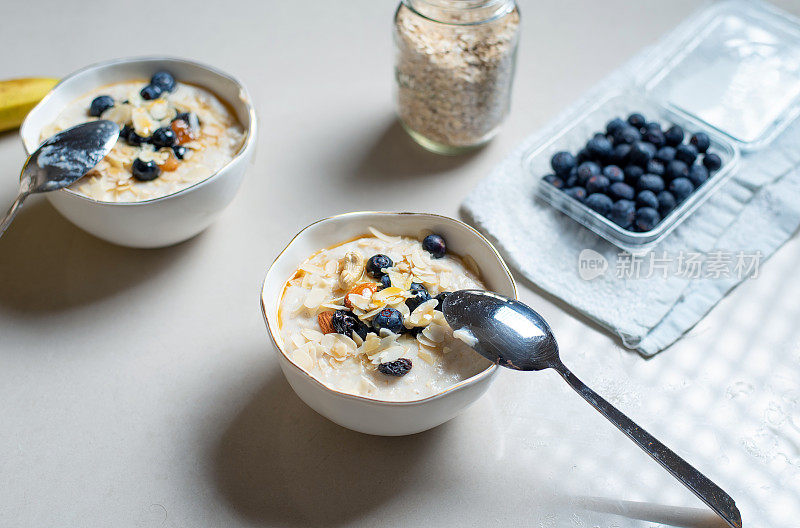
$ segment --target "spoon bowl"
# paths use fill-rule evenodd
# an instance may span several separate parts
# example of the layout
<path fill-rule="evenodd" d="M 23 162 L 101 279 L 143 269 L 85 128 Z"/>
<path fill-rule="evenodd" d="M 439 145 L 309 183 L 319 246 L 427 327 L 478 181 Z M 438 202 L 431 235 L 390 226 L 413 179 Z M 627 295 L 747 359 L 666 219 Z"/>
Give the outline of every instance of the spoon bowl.
<path fill-rule="evenodd" d="M 454 330 L 459 329 L 466 330 L 475 337 L 473 348 L 489 360 L 502 366 L 516 370 L 529 371 L 536 371 L 555 367 L 559 360 L 558 345 L 548 324 L 539 314 L 523 303 L 491 292 L 476 290 L 461 290 L 445 297 L 442 310 L 449 324 Z"/>
<path fill-rule="evenodd" d="M 44 141 L 27 159 L 22 170 L 18 195 L 15 201 L 0 224 L 0 237 L 4 233 L 21 207 L 24 201 L 30 194 L 54 191 L 69 186 L 95 167 L 111 150 L 117 141 L 120 130 L 116 123 L 106 120 L 97 120 L 77 125 L 58 133 Z"/>
<path fill-rule="evenodd" d="M 442 311 L 451 329 L 467 334 L 470 346 L 486 358 L 502 366 L 516 370 L 535 371 L 551 368 L 557 371 L 574 390 L 705 503 L 732 528 L 742 528 L 741 517 L 733 499 L 717 485 L 583 383 L 561 362 L 555 337 L 544 318 L 527 305 L 492 292 L 476 290 L 461 290 L 447 295 L 442 305 Z"/>

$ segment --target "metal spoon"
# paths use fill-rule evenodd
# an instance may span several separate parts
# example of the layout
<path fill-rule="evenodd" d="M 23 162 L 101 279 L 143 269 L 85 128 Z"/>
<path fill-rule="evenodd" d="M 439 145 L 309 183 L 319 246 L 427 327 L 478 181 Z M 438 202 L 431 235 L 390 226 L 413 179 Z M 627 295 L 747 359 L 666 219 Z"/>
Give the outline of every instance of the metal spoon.
<path fill-rule="evenodd" d="M 110 152 L 117 140 L 120 130 L 117 124 L 106 120 L 98 120 L 81 124 L 61 132 L 47 139 L 27 160 L 22 170 L 18 196 L 0 224 L 0 237 L 4 233 L 29 195 L 35 193 L 48 192 L 66 187 L 83 176 L 94 167 Z"/>
<path fill-rule="evenodd" d="M 733 499 L 714 483 L 584 384 L 561 362 L 556 341 L 546 321 L 536 312 L 525 304 L 494 293 L 476 290 L 463 290 L 449 294 L 442 304 L 443 314 L 453 330 L 465 330 L 472 334 L 471 347 L 488 359 L 502 366 L 516 370 L 535 371 L 551 368 L 555 370 L 588 402 L 711 508 L 733 528 L 742 528 L 741 517 Z"/>

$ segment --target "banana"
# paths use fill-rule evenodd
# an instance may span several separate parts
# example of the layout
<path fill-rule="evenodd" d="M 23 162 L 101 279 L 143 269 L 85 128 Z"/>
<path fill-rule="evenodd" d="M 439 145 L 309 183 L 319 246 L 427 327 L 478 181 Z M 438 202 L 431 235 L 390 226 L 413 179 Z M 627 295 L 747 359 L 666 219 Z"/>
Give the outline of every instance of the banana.
<path fill-rule="evenodd" d="M 28 113 L 57 83 L 59 79 L 47 78 L 25 78 L 0 81 L 0 132 L 19 127 Z"/>

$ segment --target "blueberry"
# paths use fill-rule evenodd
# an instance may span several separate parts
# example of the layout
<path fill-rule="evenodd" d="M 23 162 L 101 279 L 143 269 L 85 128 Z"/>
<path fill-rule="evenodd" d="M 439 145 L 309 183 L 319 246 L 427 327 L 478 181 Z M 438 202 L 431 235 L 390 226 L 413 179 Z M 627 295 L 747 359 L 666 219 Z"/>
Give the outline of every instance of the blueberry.
<path fill-rule="evenodd" d="M 671 146 L 664 146 L 659 149 L 655 155 L 655 159 L 667 163 L 675 159 L 675 149 Z"/>
<path fill-rule="evenodd" d="M 625 175 L 625 180 L 630 184 L 635 184 L 638 180 L 644 173 L 644 168 L 632 164 L 625 167 L 624 171 Z"/>
<path fill-rule="evenodd" d="M 569 152 L 562 151 L 556 153 L 551 159 L 551 165 L 556 174 L 560 176 L 567 175 L 576 165 L 575 157 Z"/>
<path fill-rule="evenodd" d="M 643 140 L 652 144 L 657 148 L 664 146 L 666 142 L 664 134 L 658 127 L 658 129 L 654 128 L 651 128 L 645 131 L 643 135 Z"/>
<path fill-rule="evenodd" d="M 642 114 L 638 113 L 633 113 L 628 116 L 627 122 L 632 126 L 637 128 L 641 128 L 645 126 L 646 122 L 645 118 Z"/>
<path fill-rule="evenodd" d="M 590 155 L 591 155 L 597 159 L 604 160 L 610 157 L 612 152 L 612 143 L 604 136 L 600 135 L 593 138 L 587 143 L 586 148 Z"/>
<path fill-rule="evenodd" d="M 613 204 L 610 210 L 609 217 L 610 220 L 624 228 L 627 228 L 631 226 L 635 218 L 636 210 L 634 203 L 632 201 L 625 199 L 620 199 Z"/>
<path fill-rule="evenodd" d="M 102 95 L 93 99 L 90 105 L 89 113 L 91 116 L 98 117 L 105 111 L 111 108 L 115 105 L 114 99 L 110 96 L 106 95 Z"/>
<path fill-rule="evenodd" d="M 687 198 L 694 190 L 694 186 L 688 178 L 675 178 L 670 184 L 669 190 L 673 195 L 677 202 L 681 202 Z"/>
<path fill-rule="evenodd" d="M 618 117 L 613 119 L 607 123 L 606 130 L 607 134 L 612 135 L 612 136 L 618 131 L 625 127 L 626 123 L 620 118 Z"/>
<path fill-rule="evenodd" d="M 609 186 L 608 193 L 609 197 L 614 200 L 618 200 L 622 199 L 627 200 L 633 200 L 635 193 L 634 188 L 626 183 L 620 182 L 615 182 Z"/>
<path fill-rule="evenodd" d="M 379 279 L 384 273 L 382 270 L 393 266 L 393 261 L 387 255 L 381 254 L 375 254 L 367 262 L 366 267 L 366 271 L 372 278 Z"/>
<path fill-rule="evenodd" d="M 149 138 L 138 135 L 132 127 L 125 125 L 120 132 L 120 137 L 128 143 L 133 146 L 140 146 L 141 144 L 149 142 Z"/>
<path fill-rule="evenodd" d="M 720 157 L 716 154 L 712 153 L 707 153 L 703 158 L 703 165 L 711 172 L 715 171 L 720 169 L 722 165 L 722 161 Z"/>
<path fill-rule="evenodd" d="M 144 181 L 148 181 L 156 179 L 160 175 L 161 171 L 160 167 L 153 160 L 145 162 L 138 158 L 136 158 L 132 164 L 132 174 L 137 180 Z"/>
<path fill-rule="evenodd" d="M 574 187 L 579 184 L 577 173 L 577 168 L 573 168 L 569 175 L 564 181 L 564 188 Z"/>
<path fill-rule="evenodd" d="M 563 192 L 569 196 L 581 202 L 585 201 L 588 194 L 585 188 L 579 186 L 575 186 L 567 189 Z"/>
<path fill-rule="evenodd" d="M 180 160 L 183 160 L 186 156 L 188 149 L 183 146 L 177 145 L 172 147 L 172 149 L 176 158 Z"/>
<path fill-rule="evenodd" d="M 677 202 L 674 196 L 668 191 L 663 191 L 657 194 L 658 204 L 658 211 L 663 218 L 677 206 Z"/>
<path fill-rule="evenodd" d="M 431 254 L 431 258 L 438 259 L 446 255 L 446 246 L 445 239 L 441 236 L 436 234 L 432 234 L 425 237 L 422 242 L 422 246 L 424 250 Z"/>
<path fill-rule="evenodd" d="M 366 339 L 367 334 L 370 330 L 368 326 L 364 323 L 352 312 L 345 310 L 336 310 L 331 319 L 331 324 L 337 333 L 350 337 L 352 336 L 352 332 L 356 332 L 362 339 Z"/>
<path fill-rule="evenodd" d="M 630 145 L 622 143 L 615 146 L 609 159 L 611 163 L 618 166 L 622 166 L 626 164 L 629 158 L 631 147 Z"/>
<path fill-rule="evenodd" d="M 698 152 L 696 148 L 692 145 L 684 144 L 680 145 L 676 148 L 675 159 L 683 162 L 690 166 L 694 163 L 697 157 Z"/>
<path fill-rule="evenodd" d="M 377 330 L 386 329 L 394 333 L 399 334 L 403 327 L 403 316 L 399 311 L 393 308 L 384 308 L 377 314 L 376 314 L 372 320 L 372 326 Z"/>
<path fill-rule="evenodd" d="M 155 147 L 160 148 L 164 147 L 168 148 L 174 146 L 177 141 L 176 133 L 170 127 L 162 127 L 155 130 L 152 136 L 151 141 Z"/>
<path fill-rule="evenodd" d="M 710 139 L 707 134 L 702 132 L 698 132 L 692 136 L 690 140 L 690 144 L 696 148 L 699 153 L 705 153 L 710 146 Z"/>
<path fill-rule="evenodd" d="M 659 223 L 660 219 L 658 212 L 654 209 L 649 207 L 638 208 L 635 217 L 635 227 L 640 231 L 651 231 Z"/>
<path fill-rule="evenodd" d="M 645 167 L 649 161 L 653 158 L 656 152 L 654 145 L 643 141 L 639 141 L 633 144 L 630 156 L 631 162 L 640 166 Z"/>
<path fill-rule="evenodd" d="M 412 366 L 412 360 L 407 358 L 401 358 L 392 362 L 380 363 L 378 367 L 378 371 L 385 375 L 399 377 L 403 376 L 411 370 Z"/>
<path fill-rule="evenodd" d="M 677 160 L 673 160 L 667 164 L 666 170 L 665 174 L 668 179 L 673 179 L 681 177 L 687 177 L 689 170 L 687 164 L 681 161 Z"/>
<path fill-rule="evenodd" d="M 660 123 L 653 121 L 649 122 L 647 122 L 641 129 L 643 133 L 647 131 L 657 131 L 663 133 L 662 127 L 661 127 Z"/>
<path fill-rule="evenodd" d="M 688 178 L 695 187 L 698 187 L 704 183 L 708 179 L 709 175 L 708 169 L 704 166 L 702 164 L 696 163 L 689 170 Z"/>
<path fill-rule="evenodd" d="M 176 86 L 176 82 L 172 74 L 168 72 L 164 71 L 159 71 L 152 76 L 150 81 L 150 85 L 160 89 L 163 92 L 171 92 L 175 90 Z"/>
<path fill-rule="evenodd" d="M 391 286 L 391 280 L 388 274 L 384 274 L 379 279 L 380 283 L 379 290 L 387 288 Z"/>
<path fill-rule="evenodd" d="M 636 197 L 636 205 L 639 207 L 649 207 L 654 209 L 658 209 L 659 203 L 656 195 L 653 191 L 647 190 L 642 190 Z"/>
<path fill-rule="evenodd" d="M 591 177 L 586 184 L 586 190 L 588 194 L 597 193 L 604 193 L 608 189 L 610 184 L 610 180 L 606 177 L 602 175 L 597 175 Z"/>
<path fill-rule="evenodd" d="M 557 176 L 553 174 L 546 174 L 542 179 L 548 183 L 559 189 L 563 188 L 565 186 L 565 182 Z"/>
<path fill-rule="evenodd" d="M 148 85 L 141 89 L 140 94 L 143 99 L 147 100 L 151 100 L 159 98 L 162 95 L 163 91 L 162 89 L 152 85 Z"/>
<path fill-rule="evenodd" d="M 581 148 L 578 152 L 576 156 L 576 163 L 579 165 L 587 161 L 592 161 L 592 157 L 589 153 L 585 148 Z"/>
<path fill-rule="evenodd" d="M 601 174 L 601 170 L 600 166 L 596 163 L 591 161 L 587 161 L 579 165 L 577 169 L 578 181 L 584 186 L 590 177 Z"/>
<path fill-rule="evenodd" d="M 622 169 L 615 165 L 609 165 L 604 167 L 602 172 L 605 177 L 609 179 L 610 182 L 619 182 L 624 181 L 625 175 Z"/>
<path fill-rule="evenodd" d="M 647 173 L 663 176 L 665 173 L 665 166 L 661 161 L 653 159 L 647 163 L 646 170 Z"/>
<path fill-rule="evenodd" d="M 425 286 L 419 283 L 412 283 L 409 290 L 413 296 L 405 301 L 406 306 L 413 312 L 419 305 L 431 299 L 431 297 Z"/>
<path fill-rule="evenodd" d="M 637 190 L 640 192 L 645 190 L 649 190 L 655 193 L 657 193 L 665 189 L 665 185 L 664 181 L 660 176 L 649 174 L 645 174 L 638 180 L 637 185 Z"/>
<path fill-rule="evenodd" d="M 616 132 L 613 137 L 614 143 L 615 145 L 624 144 L 632 144 L 641 139 L 641 135 L 637 128 L 635 128 L 629 125 L 626 125 L 621 129 Z"/>
<path fill-rule="evenodd" d="M 677 125 L 672 125 L 664 134 L 665 140 L 667 145 L 671 147 L 675 147 L 679 145 L 683 142 L 684 138 L 684 133 L 683 128 Z"/>
<path fill-rule="evenodd" d="M 592 209 L 604 216 L 607 215 L 610 210 L 613 203 L 610 197 L 601 193 L 588 194 L 590 195 L 586 198 L 585 204 Z"/>
<path fill-rule="evenodd" d="M 452 292 L 443 291 L 434 297 L 439 303 L 435 309 L 437 309 L 441 311 L 442 305 L 447 296 Z"/>

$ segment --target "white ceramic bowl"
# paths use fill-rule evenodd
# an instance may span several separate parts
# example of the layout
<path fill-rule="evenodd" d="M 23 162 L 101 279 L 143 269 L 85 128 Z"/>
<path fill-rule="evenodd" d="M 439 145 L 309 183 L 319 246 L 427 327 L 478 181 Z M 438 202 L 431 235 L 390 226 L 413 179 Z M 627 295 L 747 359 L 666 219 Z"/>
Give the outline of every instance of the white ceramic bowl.
<path fill-rule="evenodd" d="M 47 193 L 48 199 L 61 214 L 80 228 L 104 240 L 125 246 L 147 248 L 169 246 L 193 237 L 210 225 L 235 196 L 254 153 L 257 129 L 255 112 L 245 87 L 233 77 L 211 67 L 183 59 L 160 57 L 149 57 L 112 60 L 86 67 L 64 78 L 27 116 L 20 129 L 21 138 L 29 155 L 39 146 L 41 130 L 56 119 L 65 106 L 77 98 L 98 87 L 111 83 L 148 78 L 158 70 L 171 71 L 179 82 L 188 82 L 210 90 L 229 105 L 246 131 L 246 136 L 242 147 L 234 159 L 210 177 L 189 187 L 165 196 L 140 202 L 107 202 L 91 199 L 68 189 Z"/>
<path fill-rule="evenodd" d="M 449 248 L 456 254 L 472 256 L 478 265 L 487 288 L 516 299 L 516 286 L 509 270 L 493 245 L 474 229 L 460 221 L 438 215 L 417 213 L 357 212 L 327 218 L 310 225 L 298 233 L 278 256 L 268 271 L 262 288 L 261 303 L 267 329 L 277 349 L 280 366 L 286 378 L 299 397 L 314 410 L 338 424 L 353 430 L 369 434 L 392 436 L 412 434 L 429 429 L 448 421 L 478 399 L 487 389 L 497 371 L 497 366 L 493 365 L 476 375 L 430 397 L 414 401 L 394 402 L 348 394 L 329 388 L 295 364 L 286 356 L 277 317 L 278 306 L 286 283 L 294 274 L 298 266 L 312 253 L 361 235 L 369 234 L 368 227 L 372 226 L 388 234 L 418 236 L 424 231 L 433 231 L 445 237 Z"/>

